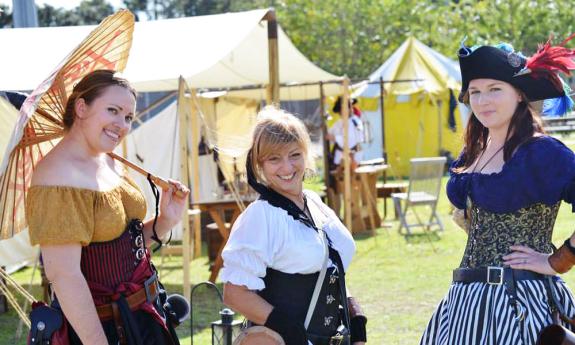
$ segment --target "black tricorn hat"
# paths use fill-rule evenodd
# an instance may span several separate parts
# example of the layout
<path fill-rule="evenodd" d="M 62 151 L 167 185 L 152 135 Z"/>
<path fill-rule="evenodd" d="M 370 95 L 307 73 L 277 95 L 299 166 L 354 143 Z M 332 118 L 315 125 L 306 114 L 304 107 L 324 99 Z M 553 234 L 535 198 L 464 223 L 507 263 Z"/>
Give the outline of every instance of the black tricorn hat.
<path fill-rule="evenodd" d="M 546 77 L 532 73 L 526 69 L 526 64 L 528 59 L 519 52 L 515 52 L 511 46 L 507 44 L 503 44 L 499 47 L 491 46 L 481 46 L 475 49 L 470 48 L 463 45 L 458 52 L 459 61 L 462 78 L 462 86 L 458 101 L 463 102 L 463 97 L 467 91 L 471 80 L 482 78 L 494 79 L 506 82 L 512 85 L 523 92 L 527 97 L 529 101 L 536 101 L 564 96 L 565 92 L 556 73 L 550 71 L 549 77 Z"/>
<path fill-rule="evenodd" d="M 340 113 L 341 111 L 342 97 L 340 96 L 339 95 L 332 109 L 333 112 L 336 113 Z M 350 104 L 353 105 L 357 103 L 358 102 L 356 98 L 351 98 L 350 100 Z"/>

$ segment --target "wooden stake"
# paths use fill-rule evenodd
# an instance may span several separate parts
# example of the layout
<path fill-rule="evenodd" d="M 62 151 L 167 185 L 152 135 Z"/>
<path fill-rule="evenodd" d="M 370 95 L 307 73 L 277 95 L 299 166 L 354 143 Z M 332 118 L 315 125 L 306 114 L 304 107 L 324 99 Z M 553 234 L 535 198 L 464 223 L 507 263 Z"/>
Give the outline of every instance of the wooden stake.
<path fill-rule="evenodd" d="M 350 160 L 349 137 L 349 83 L 350 83 L 349 79 L 346 75 L 343 80 L 342 89 L 343 87 L 342 93 L 341 114 L 343 125 L 343 132 L 344 136 L 343 151 L 344 175 L 344 209 L 345 215 L 344 219 L 346 227 L 353 233 L 351 214 L 352 214 L 351 205 L 351 164 Z"/>
<path fill-rule="evenodd" d="M 387 157 L 385 141 L 385 126 L 384 95 L 385 93 L 383 77 L 380 77 L 380 96 L 379 94 L 380 102 L 381 126 L 382 149 L 382 157 L 384 158 L 385 162 L 386 164 L 387 162 Z"/>
<path fill-rule="evenodd" d="M 189 152 L 191 153 L 189 165 L 191 177 L 191 182 L 194 187 L 193 190 L 192 200 L 195 202 L 200 200 L 200 185 L 199 152 L 198 147 L 200 134 L 199 125 L 199 112 L 197 108 L 200 104 L 197 98 L 197 93 L 195 89 L 191 89 L 190 92 L 191 96 L 190 101 L 190 117 L 189 121 L 192 138 L 191 142 L 192 146 Z M 199 209 L 196 205 L 194 209 L 199 210 L 194 217 L 193 226 L 193 234 L 194 244 L 193 257 L 198 258 L 201 253 L 201 227 L 200 220 Z"/>
<path fill-rule="evenodd" d="M 180 76 L 179 81 L 177 108 L 177 114 L 179 121 L 179 128 L 180 160 L 180 173 L 181 179 L 187 183 L 190 183 L 189 175 L 188 156 L 188 118 L 190 98 L 186 98 L 186 92 L 187 86 L 184 78 Z M 183 233 L 182 242 L 183 281 L 183 291 L 185 296 L 189 298 L 191 292 L 190 271 L 190 229 L 188 212 L 184 212 L 182 216 Z M 192 191 L 198 187 L 192 184 Z"/>
<path fill-rule="evenodd" d="M 320 80 L 319 86 L 320 98 L 319 110 L 320 108 L 321 128 L 323 140 L 322 144 L 323 150 L 324 179 L 325 188 L 327 200 L 327 204 L 331 206 L 332 199 L 331 201 L 332 194 L 327 190 L 330 188 L 329 183 L 330 175 L 329 148 L 329 142 L 327 139 L 328 130 L 327 129 L 327 119 L 325 115 L 325 99 L 324 93 L 323 84 Z"/>
<path fill-rule="evenodd" d="M 275 10 L 270 9 L 264 18 L 267 22 L 268 38 L 269 81 L 266 103 L 269 105 L 274 105 L 279 106 L 279 75 L 278 32 L 278 28 Z"/>

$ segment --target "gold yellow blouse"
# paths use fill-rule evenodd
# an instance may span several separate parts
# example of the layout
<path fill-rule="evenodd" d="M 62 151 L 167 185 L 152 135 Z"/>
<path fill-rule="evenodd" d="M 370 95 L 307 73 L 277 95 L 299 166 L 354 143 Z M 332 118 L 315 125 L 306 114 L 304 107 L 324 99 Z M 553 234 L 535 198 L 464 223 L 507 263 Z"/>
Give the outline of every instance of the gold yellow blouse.
<path fill-rule="evenodd" d="M 30 240 L 32 245 L 39 244 L 44 245 L 80 243 L 83 247 L 93 242 L 103 242 L 113 240 L 122 234 L 130 220 L 135 218 L 143 220 L 146 214 L 146 203 L 142 192 L 134 182 L 126 176 L 118 186 L 109 191 L 98 191 L 73 187 L 61 186 L 32 186 L 27 193 L 26 206 L 26 217 L 29 228 Z"/>

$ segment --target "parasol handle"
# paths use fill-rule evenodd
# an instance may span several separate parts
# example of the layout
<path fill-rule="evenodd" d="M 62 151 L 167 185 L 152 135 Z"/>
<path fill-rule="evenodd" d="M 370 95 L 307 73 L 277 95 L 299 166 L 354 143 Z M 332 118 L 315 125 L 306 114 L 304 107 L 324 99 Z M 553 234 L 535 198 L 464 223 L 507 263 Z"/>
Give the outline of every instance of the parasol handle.
<path fill-rule="evenodd" d="M 143 175 L 146 176 L 150 175 L 150 179 L 157 185 L 164 189 L 169 189 L 171 186 L 169 182 L 162 178 L 151 174 L 141 167 L 134 163 L 112 152 L 108 152 L 107 154 L 114 159 L 117 160 Z M 174 194 L 179 197 L 182 198 L 186 196 L 182 190 L 176 190 Z"/>

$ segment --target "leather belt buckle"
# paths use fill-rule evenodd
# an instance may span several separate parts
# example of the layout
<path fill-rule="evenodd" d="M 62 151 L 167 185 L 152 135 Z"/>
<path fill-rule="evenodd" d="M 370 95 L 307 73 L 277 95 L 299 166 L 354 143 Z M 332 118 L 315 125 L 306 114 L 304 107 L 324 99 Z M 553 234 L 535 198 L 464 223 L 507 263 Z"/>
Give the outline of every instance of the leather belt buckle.
<path fill-rule="evenodd" d="M 153 275 L 144 282 L 144 287 L 146 295 L 146 299 L 147 301 L 152 303 L 156 300 L 159 295 L 159 289 L 156 272 Z M 153 290 L 152 288 L 153 285 Z"/>
<path fill-rule="evenodd" d="M 502 267 L 492 266 L 488 266 L 487 269 L 487 280 L 486 282 L 491 285 L 502 285 L 503 281 L 504 272 L 504 268 Z"/>

